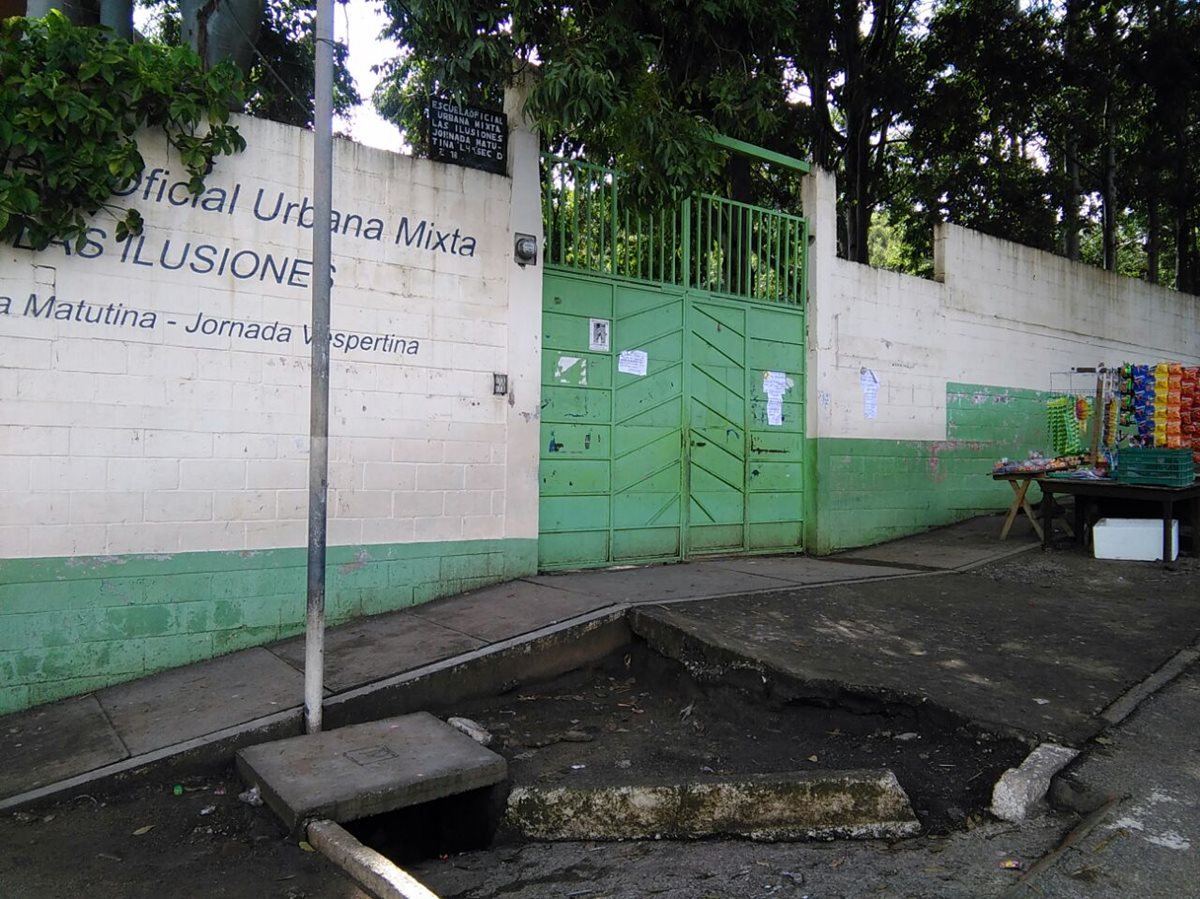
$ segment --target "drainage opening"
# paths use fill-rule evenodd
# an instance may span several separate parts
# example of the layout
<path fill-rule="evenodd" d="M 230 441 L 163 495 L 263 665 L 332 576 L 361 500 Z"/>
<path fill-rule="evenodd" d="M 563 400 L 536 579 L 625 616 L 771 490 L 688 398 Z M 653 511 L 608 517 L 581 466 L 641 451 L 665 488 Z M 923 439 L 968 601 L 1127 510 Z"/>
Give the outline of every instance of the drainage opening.
<path fill-rule="evenodd" d="M 362 843 L 380 853 L 402 867 L 423 860 L 485 849 L 491 845 L 502 815 L 509 790 L 508 783 L 479 789 L 347 823 L 342 826 Z"/>
<path fill-rule="evenodd" d="M 931 704 L 825 687 L 814 690 L 800 684 L 770 683 L 750 667 L 726 666 L 724 670 L 705 670 L 698 680 L 683 665 L 636 641 L 589 669 L 576 671 L 547 682 L 522 686 L 503 695 L 436 710 L 442 717 L 463 716 L 482 724 L 495 738 L 490 748 L 506 757 L 513 788 L 590 788 L 674 784 L 795 773 L 807 776 L 863 769 L 892 771 L 908 796 L 923 832 L 940 834 L 968 827 L 983 819 L 993 785 L 1003 771 L 1019 764 L 1031 748 L 1021 740 L 991 733 Z"/>

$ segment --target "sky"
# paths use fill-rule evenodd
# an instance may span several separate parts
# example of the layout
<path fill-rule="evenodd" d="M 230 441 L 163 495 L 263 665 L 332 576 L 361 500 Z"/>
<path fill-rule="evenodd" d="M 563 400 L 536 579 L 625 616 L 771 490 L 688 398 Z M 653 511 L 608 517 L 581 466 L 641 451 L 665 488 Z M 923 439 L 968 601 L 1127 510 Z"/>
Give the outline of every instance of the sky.
<path fill-rule="evenodd" d="M 381 40 L 378 36 L 384 22 L 379 3 L 368 0 L 349 0 L 348 4 L 335 3 L 335 38 L 346 42 L 349 48 L 348 67 L 354 79 L 363 102 L 351 115 L 348 121 L 338 123 L 334 128 L 347 130 L 357 142 L 374 147 L 395 151 L 403 149 L 400 133 L 396 127 L 380 118 L 369 100 L 379 79 L 370 68 L 396 56 L 397 50 L 395 43 Z"/>

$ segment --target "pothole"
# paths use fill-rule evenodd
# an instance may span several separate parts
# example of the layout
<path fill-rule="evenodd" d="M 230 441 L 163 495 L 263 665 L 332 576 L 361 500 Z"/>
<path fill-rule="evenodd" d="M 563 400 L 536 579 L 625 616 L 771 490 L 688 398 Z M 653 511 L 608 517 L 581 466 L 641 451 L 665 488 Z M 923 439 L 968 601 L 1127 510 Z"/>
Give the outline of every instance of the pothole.
<path fill-rule="evenodd" d="M 944 834 L 982 821 L 995 782 L 1006 769 L 1018 765 L 1031 748 L 1020 740 L 991 733 L 928 703 L 911 703 L 841 690 L 830 696 L 783 699 L 742 670 L 724 676 L 707 673 L 701 683 L 683 666 L 636 641 L 592 667 L 500 695 L 432 710 L 441 717 L 463 716 L 482 724 L 495 738 L 489 748 L 507 759 L 512 790 L 573 792 L 577 795 L 647 786 L 774 782 L 788 774 L 794 782 L 828 780 L 855 772 L 891 771 L 910 800 L 922 833 Z M 496 792 L 484 792 L 354 824 L 358 838 L 391 856 L 408 861 L 484 847 L 501 821 Z M 495 839 L 509 843 L 522 838 L 500 825 Z M 588 814 L 586 802 L 575 813 Z"/>

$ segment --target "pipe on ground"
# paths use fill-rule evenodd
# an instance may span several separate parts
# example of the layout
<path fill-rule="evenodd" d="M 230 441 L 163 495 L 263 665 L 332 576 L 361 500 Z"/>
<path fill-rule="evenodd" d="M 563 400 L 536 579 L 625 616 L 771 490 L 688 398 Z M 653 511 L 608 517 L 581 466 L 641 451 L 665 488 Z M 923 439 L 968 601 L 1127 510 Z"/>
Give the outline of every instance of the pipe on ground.
<path fill-rule="evenodd" d="M 316 820 L 307 824 L 307 839 L 312 846 L 336 864 L 361 886 L 379 899 L 439 899 L 439 897 L 384 856 L 365 846 L 338 824 L 330 820 Z"/>

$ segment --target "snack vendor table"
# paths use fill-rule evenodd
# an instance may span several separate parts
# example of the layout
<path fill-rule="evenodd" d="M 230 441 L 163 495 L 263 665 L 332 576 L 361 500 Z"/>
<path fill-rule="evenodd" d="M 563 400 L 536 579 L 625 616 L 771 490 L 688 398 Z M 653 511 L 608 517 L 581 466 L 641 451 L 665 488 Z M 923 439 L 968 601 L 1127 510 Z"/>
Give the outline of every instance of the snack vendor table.
<path fill-rule="evenodd" d="M 1185 487 L 1172 487 L 1126 484 L 1108 480 L 1093 480 L 1047 477 L 1042 475 L 1035 478 L 1046 499 L 1050 500 L 1055 493 L 1075 496 L 1075 537 L 1078 542 L 1085 542 L 1085 509 L 1079 498 L 1096 499 L 1120 499 L 1159 504 L 1162 516 L 1163 547 L 1162 560 L 1169 560 L 1171 556 L 1171 524 L 1176 503 L 1183 503 L 1192 528 L 1192 554 L 1197 555 L 1197 541 L 1200 536 L 1200 480 Z M 1049 524 L 1053 502 L 1045 502 L 1042 511 L 1042 541 L 1044 549 L 1048 544 Z"/>

